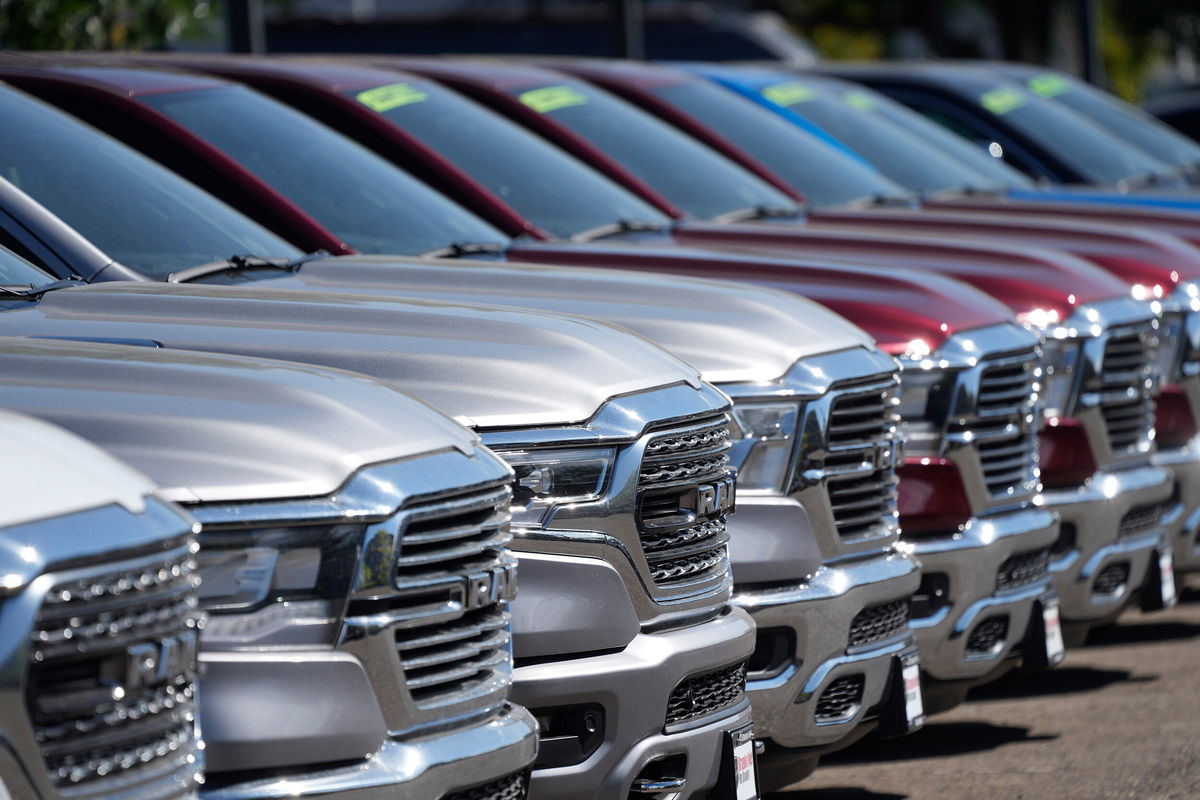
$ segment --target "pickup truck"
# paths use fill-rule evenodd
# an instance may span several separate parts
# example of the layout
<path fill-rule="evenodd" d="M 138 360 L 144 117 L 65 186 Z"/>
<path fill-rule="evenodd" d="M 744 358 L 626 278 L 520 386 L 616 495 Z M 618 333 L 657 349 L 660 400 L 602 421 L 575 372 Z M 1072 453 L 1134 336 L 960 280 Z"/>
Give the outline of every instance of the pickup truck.
<path fill-rule="evenodd" d="M 194 521 L 160 496 L 149 480 L 85 441 L 48 423 L 0 410 L 0 435 L 6 452 L 0 467 L 0 625 L 4 629 L 0 714 L 0 797 L 102 800 L 119 796 L 193 800 L 202 781 L 202 761 L 195 723 L 198 641 L 204 620 L 196 601 L 197 565 Z"/>
<path fill-rule="evenodd" d="M 131 581 L 167 581 L 179 570 L 202 577 L 197 602 L 209 616 L 199 642 L 202 673 L 198 712 L 205 739 L 203 797 L 215 798 L 322 796 L 385 798 L 400 793 L 447 800 L 524 797 L 537 742 L 536 723 L 527 711 L 509 702 L 512 667 L 509 605 L 515 592 L 515 560 L 507 548 L 511 471 L 460 426 L 397 390 L 361 376 L 294 365 L 131 346 L 71 341 L 3 339 L 0 404 L 58 424 L 153 476 L 163 497 L 180 503 L 199 521 L 198 548 L 160 572 L 132 572 Z M 183 704 L 186 699 L 153 682 L 151 670 L 144 703 Z M 154 653 L 168 669 L 183 655 L 164 650 Z M 111 786 L 96 796 L 126 797 Z M 114 546 L 106 537 L 91 537 L 108 551 Z"/>

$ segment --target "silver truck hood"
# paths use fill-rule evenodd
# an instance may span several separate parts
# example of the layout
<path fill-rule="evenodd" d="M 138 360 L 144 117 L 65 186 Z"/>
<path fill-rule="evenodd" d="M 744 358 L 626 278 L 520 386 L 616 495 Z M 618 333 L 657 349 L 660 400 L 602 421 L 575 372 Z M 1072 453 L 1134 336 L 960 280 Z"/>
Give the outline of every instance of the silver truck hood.
<path fill-rule="evenodd" d="M 32 308 L 0 314 L 0 335 L 89 338 L 156 343 L 165 347 L 264 357 L 348 369 L 390 382 L 468 424 L 486 429 L 583 423 L 614 396 L 683 383 L 702 385 L 697 370 L 635 335 L 593 320 L 502 308 L 347 294 L 321 298 L 316 292 L 203 285 L 110 283 L 51 291 Z"/>
<path fill-rule="evenodd" d="M 160 484 L 160 495 L 181 502 L 213 502 L 300 497 L 330 494 L 363 465 L 455 448 L 469 456 L 477 453 L 477 435 L 387 384 L 363 376 L 323 368 L 193 352 L 66 341 L 0 338 L 0 405 L 57 424 L 111 453 Z M 69 494 L 78 477 L 69 469 L 59 474 L 59 489 Z"/>
<path fill-rule="evenodd" d="M 869 335 L 842 317 L 817 304 L 793 294 L 740 283 L 646 273 L 529 264 L 373 256 L 346 256 L 309 262 L 295 275 L 264 283 L 329 292 L 356 292 L 459 302 L 490 303 L 579 315 L 601 320 L 633 330 L 697 367 L 708 381 L 722 383 L 779 379 L 799 358 L 874 343 Z"/>

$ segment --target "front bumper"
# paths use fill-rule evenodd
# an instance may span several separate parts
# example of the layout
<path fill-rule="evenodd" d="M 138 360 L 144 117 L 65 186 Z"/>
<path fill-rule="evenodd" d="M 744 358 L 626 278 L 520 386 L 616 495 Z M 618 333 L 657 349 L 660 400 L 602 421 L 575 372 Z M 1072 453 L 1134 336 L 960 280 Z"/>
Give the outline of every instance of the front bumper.
<path fill-rule="evenodd" d="M 1146 465 L 1123 470 L 1099 471 L 1078 489 L 1048 491 L 1044 493 L 1044 507 L 1059 512 L 1063 531 L 1062 538 L 1051 559 L 1050 570 L 1059 596 L 1064 624 L 1076 627 L 1102 623 L 1116 616 L 1141 586 L 1160 543 L 1165 541 L 1162 528 L 1157 527 L 1141 535 L 1120 537 L 1120 523 L 1126 513 L 1135 508 L 1166 503 L 1172 495 L 1174 483 L 1172 473 L 1163 467 Z M 1122 573 L 1128 577 L 1123 582 L 1118 580 Z"/>
<path fill-rule="evenodd" d="M 917 541 L 912 544 L 926 580 L 935 575 L 945 576 L 946 592 L 940 603 L 932 607 L 932 613 L 911 621 L 920 648 L 922 672 L 938 681 L 970 681 L 989 675 L 1024 642 L 1036 601 L 1050 590 L 1051 582 L 1048 574 L 1001 589 L 997 583 L 1003 567 L 1012 558 L 1049 550 L 1058 537 L 1058 526 L 1054 513 L 1034 508 L 973 518 L 962 531 L 952 537 Z"/>
<path fill-rule="evenodd" d="M 1171 470 L 1176 482 L 1176 501 L 1164 516 L 1164 523 L 1172 546 L 1175 569 L 1180 572 L 1200 571 L 1200 435 L 1181 448 L 1162 449 L 1155 454 L 1152 460 L 1152 464 Z"/>
<path fill-rule="evenodd" d="M 847 738 L 878 707 L 887 693 L 895 656 L 913 646 L 912 632 L 906 624 L 896 634 L 856 647 L 847 647 L 852 624 L 862 610 L 910 598 L 920 582 L 920 567 L 912 558 L 898 553 L 855 562 L 821 566 L 808 582 L 795 586 L 763 590 L 735 588 L 734 603 L 750 612 L 760 630 L 791 630 L 796 645 L 789 664 L 762 677 L 751 674 L 747 686 L 754 711 L 755 735 L 787 748 L 827 747 Z M 863 688 L 861 701 L 850 706 L 846 715 L 818 714 L 817 705 L 835 683 L 840 687 L 853 680 Z"/>
<path fill-rule="evenodd" d="M 597 704 L 604 708 L 604 741 L 592 755 L 579 764 L 534 770 L 530 797 L 551 800 L 586 798 L 627 800 L 632 782 L 650 762 L 671 757 L 686 759 L 681 800 L 704 797 L 719 779 L 725 734 L 751 723 L 750 703 L 745 698 L 712 714 L 668 728 L 665 724 L 668 698 L 681 680 L 747 661 L 754 647 L 754 623 L 744 611 L 732 607 L 714 621 L 661 633 L 640 633 L 621 652 L 517 667 L 511 699 L 531 709 Z"/>

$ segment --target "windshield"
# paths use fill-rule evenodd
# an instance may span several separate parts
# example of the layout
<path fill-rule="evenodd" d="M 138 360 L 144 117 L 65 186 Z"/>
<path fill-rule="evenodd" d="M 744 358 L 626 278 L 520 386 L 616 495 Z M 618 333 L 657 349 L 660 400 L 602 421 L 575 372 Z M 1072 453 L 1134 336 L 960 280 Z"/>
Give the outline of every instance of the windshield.
<path fill-rule="evenodd" d="M 355 249 L 365 253 L 419 254 L 458 242 L 508 242 L 508 237 L 367 149 L 299 112 L 239 85 L 152 95 L 139 98 L 217 148 L 262 179 Z"/>
<path fill-rule="evenodd" d="M 988 178 L 971 168 L 947 158 L 933 145 L 873 114 L 872 98 L 864 94 L 842 95 L 819 79 L 805 77 L 784 79 L 758 89 L 765 98 L 793 112 L 823 129 L 871 162 L 886 175 L 907 188 L 923 193 L 989 184 Z"/>
<path fill-rule="evenodd" d="M 1051 72 L 1027 76 L 1025 83 L 1035 94 L 1052 99 L 1093 120 L 1111 132 L 1142 149 L 1151 155 L 1173 165 L 1194 168 L 1200 164 L 1200 145 L 1175 131 L 1152 116 L 1100 90 L 1072 77 Z"/>
<path fill-rule="evenodd" d="M 54 281 L 54 277 L 34 266 L 4 247 L 0 245 L 0 285 L 27 285 L 38 286 Z"/>
<path fill-rule="evenodd" d="M 692 81 L 663 86 L 654 90 L 657 95 L 703 123 L 763 163 L 803 194 L 808 202 L 817 207 L 838 205 L 879 196 L 902 196 L 906 191 L 873 169 L 778 116 L 718 85 L 705 82 Z"/>
<path fill-rule="evenodd" d="M 1167 165 L 1122 141 L 1085 117 L 1061 105 L 1037 96 L 1015 84 L 1000 84 L 994 79 L 968 77 L 956 75 L 953 86 L 966 101 L 977 105 L 984 114 L 1002 122 L 1050 153 L 1088 182 L 1111 184 L 1170 172 Z"/>
<path fill-rule="evenodd" d="M 0 174 L 44 206 L 117 261 L 148 276 L 163 279 L 173 272 L 241 253 L 289 259 L 302 255 L 298 250 L 188 182 L 106 136 L 11 89 L 0 89 L 0 117 L 7 121 L 0 129 Z"/>
<path fill-rule="evenodd" d="M 452 91 L 421 79 L 345 93 L 429 146 L 484 185 L 498 197 L 543 230 L 560 237 L 567 237 L 620 220 L 632 220 L 668 226 L 671 220 L 636 196 L 545 140 L 500 115 Z"/>
<path fill-rule="evenodd" d="M 596 146 L 688 214 L 703 220 L 753 208 L 793 208 L 795 204 L 785 195 L 699 142 L 645 112 L 595 87 L 568 79 L 560 84 L 519 89 L 513 92 L 521 102 L 535 111 L 549 116 Z"/>

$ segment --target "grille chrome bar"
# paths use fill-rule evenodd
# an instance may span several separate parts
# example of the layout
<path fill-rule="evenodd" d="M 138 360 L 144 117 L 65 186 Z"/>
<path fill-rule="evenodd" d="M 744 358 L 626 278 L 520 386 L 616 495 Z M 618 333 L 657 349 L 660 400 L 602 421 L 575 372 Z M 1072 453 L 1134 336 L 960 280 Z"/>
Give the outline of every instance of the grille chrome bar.
<path fill-rule="evenodd" d="M 1145 384 L 1153 363 L 1153 354 L 1139 332 L 1111 336 L 1105 344 L 1101 372 L 1098 379 L 1099 403 L 1113 453 L 1125 452 L 1136 449 L 1148 440 L 1154 424 L 1154 403 Z"/>
<path fill-rule="evenodd" d="M 736 704 L 745 696 L 747 666 L 744 662 L 727 667 L 687 678 L 679 683 L 668 698 L 666 725 L 670 726 L 709 715 Z"/>
<path fill-rule="evenodd" d="M 826 480 L 826 491 L 836 530 L 844 540 L 871 535 L 895 520 L 897 479 L 890 453 L 891 443 L 898 421 L 892 402 L 896 387 L 894 375 L 879 375 L 856 380 L 849 387 L 832 389 L 823 467 Z"/>

